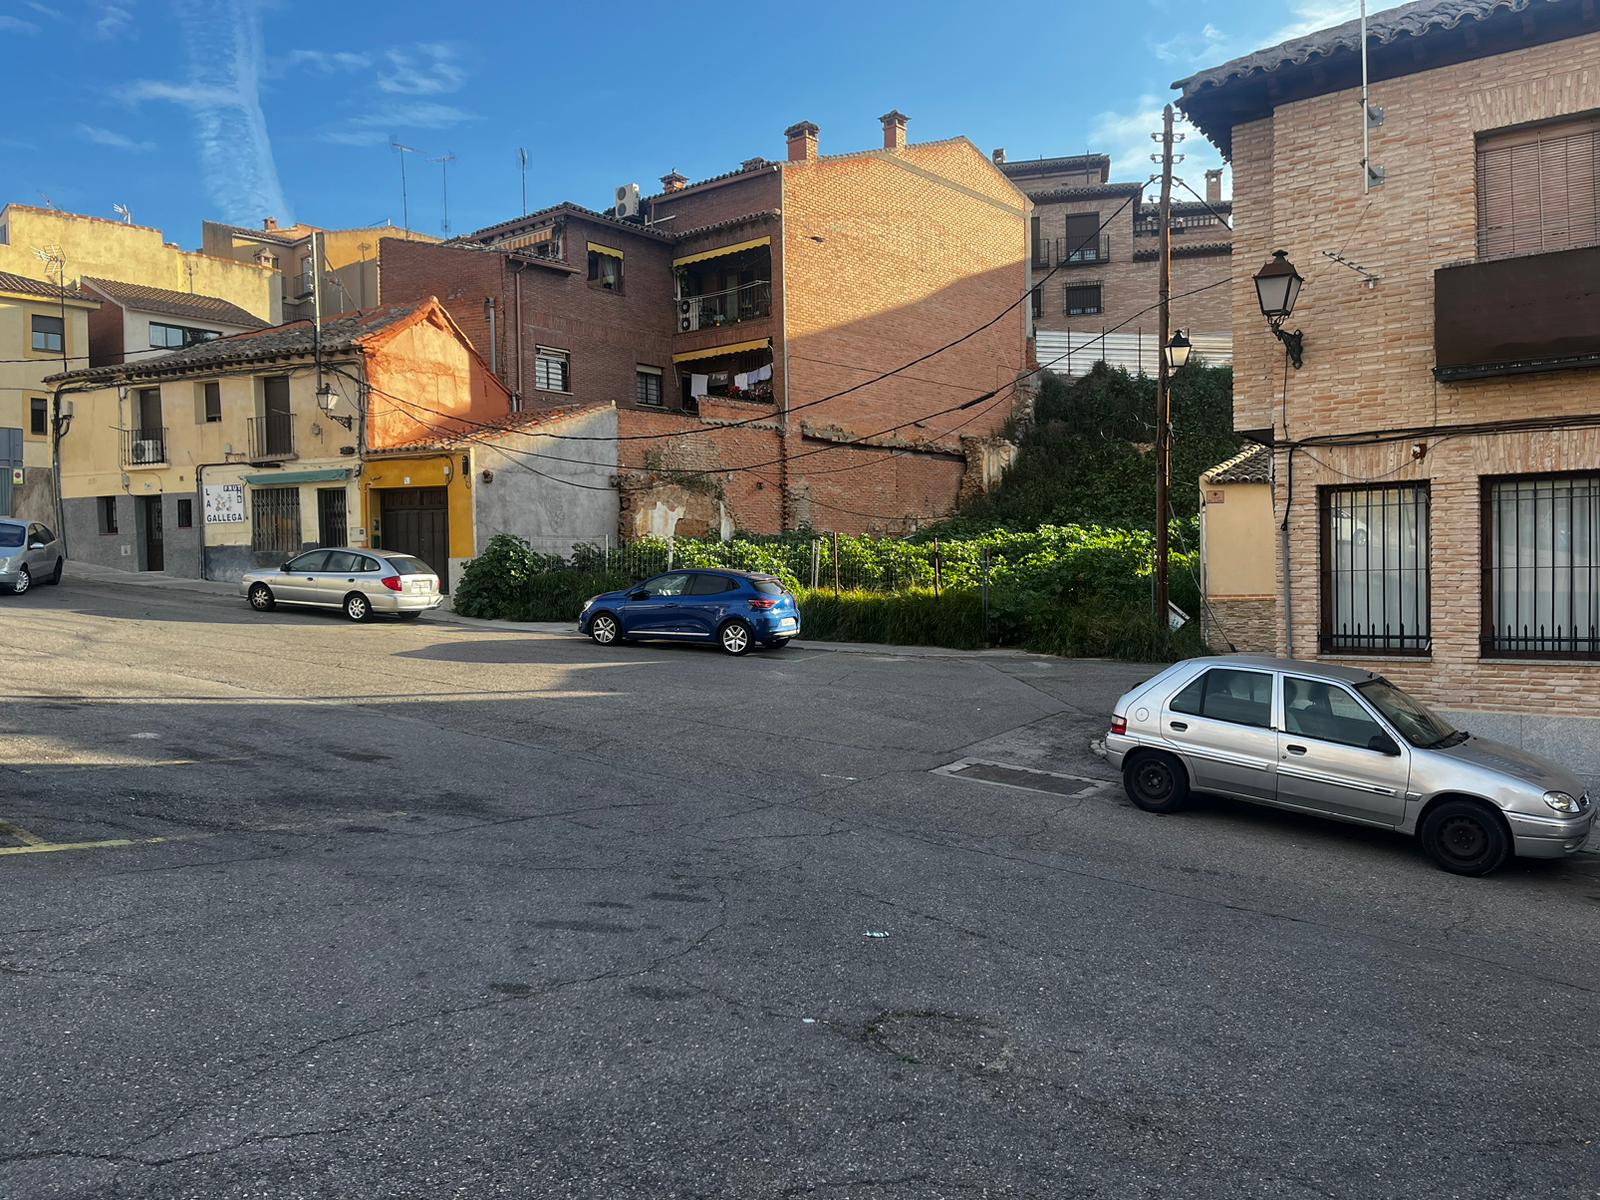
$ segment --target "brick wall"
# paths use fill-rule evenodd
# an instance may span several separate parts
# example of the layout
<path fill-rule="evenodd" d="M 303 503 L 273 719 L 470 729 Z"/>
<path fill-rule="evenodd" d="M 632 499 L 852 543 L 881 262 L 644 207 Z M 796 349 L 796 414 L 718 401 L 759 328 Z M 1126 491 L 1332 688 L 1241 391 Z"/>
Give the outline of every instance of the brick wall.
<path fill-rule="evenodd" d="M 1273 598 L 1208 599 L 1202 611 L 1202 635 L 1207 646 L 1220 653 L 1227 652 L 1231 644 L 1233 652 L 1271 654 L 1276 653 L 1276 608 Z"/>

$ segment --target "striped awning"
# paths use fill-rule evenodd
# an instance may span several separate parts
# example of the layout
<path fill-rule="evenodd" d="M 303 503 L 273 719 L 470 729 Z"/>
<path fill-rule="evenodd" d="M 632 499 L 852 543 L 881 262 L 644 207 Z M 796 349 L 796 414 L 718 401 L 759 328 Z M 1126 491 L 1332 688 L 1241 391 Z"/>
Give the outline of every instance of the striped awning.
<path fill-rule="evenodd" d="M 587 247 L 588 251 L 606 255 L 621 259 L 625 258 L 624 251 L 591 241 L 587 243 Z"/>
<path fill-rule="evenodd" d="M 770 348 L 770 339 L 760 339 L 749 341 L 712 347 L 706 349 L 674 354 L 672 361 L 678 363 L 713 357 L 718 357 L 742 353 L 750 351 Z"/>
<path fill-rule="evenodd" d="M 733 254 L 763 246 L 771 246 L 771 236 L 765 236 L 674 259 L 673 266 L 678 267 L 714 258 Z"/>

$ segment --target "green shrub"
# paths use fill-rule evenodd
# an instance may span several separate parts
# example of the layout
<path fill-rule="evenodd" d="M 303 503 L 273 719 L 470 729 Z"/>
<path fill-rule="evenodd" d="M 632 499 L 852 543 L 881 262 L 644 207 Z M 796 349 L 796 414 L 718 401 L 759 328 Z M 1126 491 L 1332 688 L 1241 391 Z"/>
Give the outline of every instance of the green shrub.
<path fill-rule="evenodd" d="M 803 589 L 796 593 L 802 615 L 802 637 L 815 640 L 937 646 L 961 649 L 980 648 L 985 645 L 981 594 L 971 590 L 946 590 L 940 595 L 923 588 L 894 593 L 849 590 L 836 596 L 831 589 Z"/>

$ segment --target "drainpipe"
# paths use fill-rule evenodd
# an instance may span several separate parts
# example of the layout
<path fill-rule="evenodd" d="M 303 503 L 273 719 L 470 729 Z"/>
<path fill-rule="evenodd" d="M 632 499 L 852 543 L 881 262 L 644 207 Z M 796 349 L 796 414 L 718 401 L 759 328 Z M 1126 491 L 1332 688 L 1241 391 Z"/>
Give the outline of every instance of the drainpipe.
<path fill-rule="evenodd" d="M 68 394 L 77 394 L 101 389 L 105 384 L 57 384 L 53 392 L 51 411 L 51 468 L 52 496 L 55 528 L 64 550 L 70 558 L 70 547 L 67 539 L 61 469 L 61 443 L 70 428 L 72 417 L 63 415 L 61 411 L 61 396 Z M 119 412 L 119 428 L 121 423 Z"/>
<path fill-rule="evenodd" d="M 197 464 L 195 471 L 195 490 L 200 506 L 199 536 L 200 559 L 200 579 L 210 581 L 205 554 L 207 547 L 205 532 L 206 528 L 204 504 L 203 476 L 206 468 L 220 466 L 240 466 L 244 463 L 224 461 Z"/>
<path fill-rule="evenodd" d="M 489 363 L 492 374 L 498 375 L 496 301 L 494 297 L 487 297 L 485 301 L 486 315 L 488 327 Z"/>
<path fill-rule="evenodd" d="M 1283 566 L 1282 575 L 1283 579 L 1282 592 L 1286 641 L 1286 657 L 1294 658 L 1294 642 L 1293 619 L 1291 604 L 1291 579 L 1289 523 L 1292 510 L 1293 482 L 1293 445 L 1288 448 L 1286 471 L 1286 499 L 1284 516 L 1280 526 L 1281 558 Z"/>
<path fill-rule="evenodd" d="M 515 322 L 514 341 L 516 387 L 518 407 L 522 407 L 523 403 L 524 371 L 522 290 L 521 286 L 522 270 L 518 267 L 514 277 L 514 318 Z"/>

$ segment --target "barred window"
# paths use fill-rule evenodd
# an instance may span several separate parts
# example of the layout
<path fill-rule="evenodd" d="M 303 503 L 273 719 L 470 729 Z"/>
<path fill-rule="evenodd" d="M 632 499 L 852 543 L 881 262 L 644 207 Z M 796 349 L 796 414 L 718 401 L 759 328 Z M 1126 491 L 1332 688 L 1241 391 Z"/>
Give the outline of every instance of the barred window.
<path fill-rule="evenodd" d="M 300 495 L 297 487 L 261 487 L 251 489 L 252 513 L 252 549 L 261 552 L 292 554 L 301 548 Z"/>
<path fill-rule="evenodd" d="M 1429 492 L 1426 484 L 1405 484 L 1380 487 L 1322 489 L 1321 498 L 1321 650 L 1325 653 L 1427 653 L 1431 647 L 1429 552 Z"/>
<path fill-rule="evenodd" d="M 1592 245 L 1600 241 L 1600 115 L 1591 114 L 1586 117 L 1521 127 L 1479 137 L 1477 147 L 1478 258 L 1496 258 Z"/>
<path fill-rule="evenodd" d="M 1492 656 L 1600 659 L 1600 473 L 1495 479 L 1485 482 L 1483 512 L 1483 654 Z"/>
<path fill-rule="evenodd" d="M 1065 287 L 1065 310 L 1068 315 L 1095 315 L 1103 312 L 1103 288 L 1101 284 L 1070 284 Z"/>
<path fill-rule="evenodd" d="M 536 351 L 535 374 L 535 384 L 537 389 L 543 391 L 570 392 L 569 355 L 565 351 L 543 347 L 538 347 Z"/>
<path fill-rule="evenodd" d="M 663 407 L 663 373 L 661 368 L 640 365 L 636 370 L 636 401 L 640 406 Z"/>
<path fill-rule="evenodd" d="M 1042 317 L 1043 313 L 1043 291 L 1042 287 L 1034 287 L 1031 292 L 1031 299 L 1032 315 L 1036 318 Z"/>

